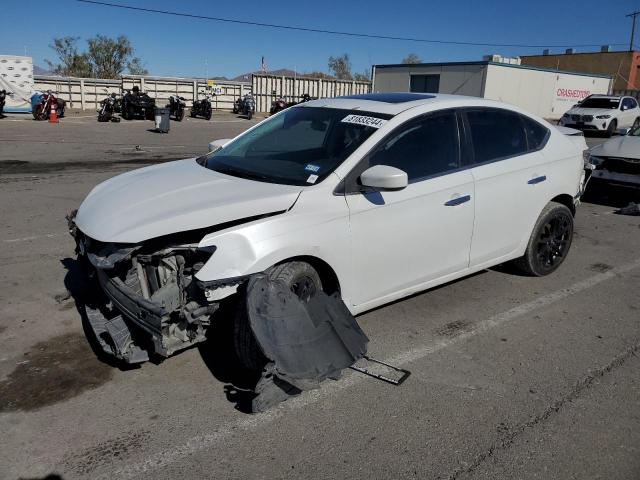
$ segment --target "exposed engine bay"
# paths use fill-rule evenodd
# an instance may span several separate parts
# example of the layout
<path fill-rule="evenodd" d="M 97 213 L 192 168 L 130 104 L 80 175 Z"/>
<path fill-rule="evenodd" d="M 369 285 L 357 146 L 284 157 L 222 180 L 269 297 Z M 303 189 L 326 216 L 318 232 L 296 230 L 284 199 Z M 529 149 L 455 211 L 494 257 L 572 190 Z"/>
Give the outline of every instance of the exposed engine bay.
<path fill-rule="evenodd" d="M 199 282 L 195 276 L 212 254 L 216 248 L 200 249 L 191 237 L 203 236 L 201 232 L 173 235 L 137 244 L 119 244 L 99 242 L 86 236 L 75 227 L 73 212 L 69 217 L 70 231 L 76 241 L 79 258 L 84 259 L 90 277 L 97 281 L 106 298 L 102 308 L 87 309 L 87 316 L 103 350 L 129 363 L 135 363 L 148 360 L 147 351 L 165 357 L 204 340 L 206 330 L 219 304 L 219 300 L 234 293 L 242 279 L 210 284 Z M 137 338 L 152 339 L 148 345 L 141 345 Z M 134 329 L 128 327 L 132 324 L 147 335 L 138 335 Z"/>

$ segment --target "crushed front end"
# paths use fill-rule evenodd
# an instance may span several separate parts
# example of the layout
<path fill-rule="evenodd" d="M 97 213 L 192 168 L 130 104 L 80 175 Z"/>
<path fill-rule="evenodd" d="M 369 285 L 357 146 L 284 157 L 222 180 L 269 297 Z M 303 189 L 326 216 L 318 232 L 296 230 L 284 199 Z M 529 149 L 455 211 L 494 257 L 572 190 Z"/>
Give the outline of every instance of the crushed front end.
<path fill-rule="evenodd" d="M 101 347 L 105 352 L 129 363 L 138 363 L 148 360 L 150 353 L 165 357 L 204 340 L 206 331 L 218 306 L 221 295 L 216 295 L 216 285 L 201 285 L 194 276 L 213 254 L 214 249 L 198 249 L 199 232 L 188 232 L 150 240 L 137 244 L 120 244 L 100 242 L 85 235 L 75 224 L 75 211 L 68 216 L 70 232 L 76 241 L 78 258 L 86 265 L 89 277 L 97 283 L 104 294 L 104 303 L 86 306 L 87 318 Z M 219 285 L 226 295 L 235 292 L 235 287 L 227 282 Z"/>

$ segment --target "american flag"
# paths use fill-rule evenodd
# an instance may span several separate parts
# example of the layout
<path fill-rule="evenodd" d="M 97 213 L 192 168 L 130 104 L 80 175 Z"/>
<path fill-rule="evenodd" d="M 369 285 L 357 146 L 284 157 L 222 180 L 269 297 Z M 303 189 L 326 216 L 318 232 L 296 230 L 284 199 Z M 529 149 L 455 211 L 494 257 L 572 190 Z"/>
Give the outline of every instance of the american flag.
<path fill-rule="evenodd" d="M 267 65 L 266 65 L 264 56 L 262 56 L 261 59 L 261 71 L 262 73 L 266 73 L 267 71 Z"/>

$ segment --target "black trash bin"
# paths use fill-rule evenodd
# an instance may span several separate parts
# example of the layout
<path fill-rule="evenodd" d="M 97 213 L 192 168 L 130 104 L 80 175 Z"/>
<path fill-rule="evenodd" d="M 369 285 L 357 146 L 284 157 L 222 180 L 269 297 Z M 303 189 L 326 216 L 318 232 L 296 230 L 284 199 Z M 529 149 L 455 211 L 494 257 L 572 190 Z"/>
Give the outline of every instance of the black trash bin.
<path fill-rule="evenodd" d="M 155 127 L 157 132 L 164 133 L 168 133 L 170 128 L 170 108 L 155 108 L 154 115 L 155 113 Z"/>

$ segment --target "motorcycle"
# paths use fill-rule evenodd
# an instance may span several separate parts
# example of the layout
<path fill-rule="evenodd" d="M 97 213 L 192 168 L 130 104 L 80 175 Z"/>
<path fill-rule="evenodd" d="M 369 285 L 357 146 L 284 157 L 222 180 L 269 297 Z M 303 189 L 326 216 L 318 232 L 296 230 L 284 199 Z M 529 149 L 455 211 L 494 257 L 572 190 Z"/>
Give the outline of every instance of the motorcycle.
<path fill-rule="evenodd" d="M 107 121 L 119 122 L 121 118 L 114 115 L 121 110 L 121 100 L 117 97 L 116 93 L 112 93 L 111 95 L 101 101 L 101 107 L 98 113 L 98 122 L 109 122 Z"/>
<path fill-rule="evenodd" d="M 35 120 L 48 120 L 51 112 L 52 105 L 54 105 L 56 110 L 56 114 L 58 118 L 63 118 L 65 113 L 66 106 L 66 102 L 63 100 L 55 97 L 54 93 L 50 89 L 46 92 L 41 94 L 37 94 L 32 97 L 32 113 Z"/>
<path fill-rule="evenodd" d="M 170 116 L 174 117 L 176 121 L 181 121 L 184 117 L 185 109 L 186 105 L 185 98 L 177 95 L 173 95 L 169 97 L 169 104 L 165 106 L 170 109 Z"/>
<path fill-rule="evenodd" d="M 210 98 L 207 94 L 204 99 L 194 101 L 192 107 L 190 111 L 190 116 L 193 118 L 200 116 L 205 118 L 206 120 L 210 120 L 212 116 L 212 107 Z"/>
<path fill-rule="evenodd" d="M 233 113 L 236 114 L 241 114 L 246 116 L 250 121 L 255 111 L 255 98 L 250 94 L 246 94 L 243 98 L 239 98 L 234 102 Z"/>
<path fill-rule="evenodd" d="M 155 100 L 145 93 L 139 91 L 139 87 L 134 86 L 132 90 L 127 90 L 127 93 L 123 96 L 122 103 L 122 110 L 121 117 L 127 120 L 131 120 L 140 117 L 149 120 L 154 120 L 155 116 Z"/>
<path fill-rule="evenodd" d="M 290 105 L 289 103 L 285 101 L 282 97 L 278 97 L 277 99 L 272 102 L 270 110 L 270 115 L 273 115 L 289 107 Z"/>
<path fill-rule="evenodd" d="M 298 102 L 286 102 L 282 97 L 278 97 L 272 104 L 270 111 L 271 116 L 272 115 L 292 106 L 310 101 L 314 99 L 310 95 L 305 93 L 301 96 L 301 100 Z"/>
<path fill-rule="evenodd" d="M 8 92 L 4 89 L 0 90 L 0 118 L 4 117 L 3 113 L 5 104 L 6 96 L 10 96 L 13 95 L 13 92 Z"/>

